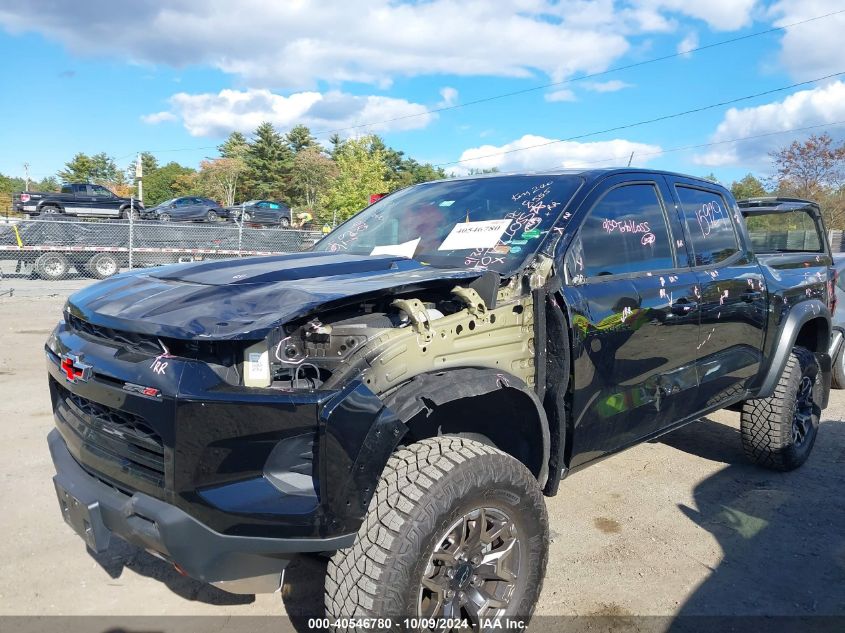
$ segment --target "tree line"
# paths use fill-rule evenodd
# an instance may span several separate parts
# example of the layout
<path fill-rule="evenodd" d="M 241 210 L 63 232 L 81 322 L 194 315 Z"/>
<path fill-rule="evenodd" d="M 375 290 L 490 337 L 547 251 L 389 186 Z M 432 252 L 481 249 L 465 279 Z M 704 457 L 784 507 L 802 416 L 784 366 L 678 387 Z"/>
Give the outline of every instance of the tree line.
<path fill-rule="evenodd" d="M 205 159 L 196 170 L 172 161 L 162 165 L 151 153 L 142 153 L 144 201 L 148 207 L 177 196 L 198 195 L 210 197 L 227 206 L 251 199 L 281 200 L 297 210 L 308 210 L 320 222 L 345 219 L 367 205 L 371 194 L 390 192 L 409 185 L 447 177 L 445 170 L 427 163 L 423 164 L 388 146 L 376 135 L 345 139 L 336 134 L 329 138 L 329 147 L 321 146 L 307 126 L 297 125 L 282 135 L 269 121 L 259 125 L 250 137 L 235 131 L 218 147 L 218 157 Z M 845 142 L 839 144 L 826 132 L 778 149 L 770 154 L 772 175 L 764 179 L 750 173 L 729 186 L 736 199 L 776 195 L 814 200 L 820 204 L 829 229 L 845 229 Z M 123 170 L 105 152 L 90 156 L 79 152 L 56 175 L 30 184 L 32 190 L 57 190 L 60 182 L 87 181 L 103 184 L 120 195 L 135 194 L 135 163 Z M 24 180 L 0 175 L 0 194 L 24 190 Z"/>
<path fill-rule="evenodd" d="M 281 200 L 298 211 L 308 211 L 321 223 L 346 219 L 367 205 L 371 194 L 386 193 L 414 184 L 447 177 L 445 171 L 428 163 L 422 163 L 389 146 L 377 134 L 345 139 L 336 134 L 329 138 L 329 147 L 322 146 L 305 125 L 297 125 L 283 135 L 269 121 L 259 125 L 250 137 L 235 131 L 218 147 L 219 157 L 204 159 L 196 169 L 173 161 L 162 164 L 149 152 L 141 152 L 144 205 L 150 207 L 174 197 L 196 195 L 209 197 L 226 206 L 253 199 Z M 134 161 L 123 170 L 105 153 L 90 155 L 78 153 L 53 177 L 30 183 L 30 190 L 57 190 L 62 182 L 92 182 L 104 185 L 121 196 L 137 195 Z M 0 175 L 0 193 L 24 190 L 24 180 Z"/>

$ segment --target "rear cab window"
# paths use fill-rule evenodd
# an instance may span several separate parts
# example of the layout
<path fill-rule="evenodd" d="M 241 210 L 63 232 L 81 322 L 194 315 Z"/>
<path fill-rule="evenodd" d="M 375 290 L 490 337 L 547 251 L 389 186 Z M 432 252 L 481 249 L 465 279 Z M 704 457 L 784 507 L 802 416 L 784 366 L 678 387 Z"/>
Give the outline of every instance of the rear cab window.
<path fill-rule="evenodd" d="M 753 248 L 758 253 L 801 252 L 824 252 L 824 241 L 821 234 L 821 228 L 816 218 L 806 208 L 788 212 L 779 211 L 770 213 L 751 213 L 746 216 L 746 223 Z"/>
<path fill-rule="evenodd" d="M 634 274 L 676 268 L 670 234 L 663 205 L 655 183 L 634 183 L 617 186 L 603 195 L 589 211 L 568 254 L 566 267 L 573 282 L 616 275 Z"/>
<path fill-rule="evenodd" d="M 694 266 L 707 266 L 716 265 L 732 257 L 740 251 L 738 236 L 732 217 L 731 211 L 721 193 L 711 190 L 684 185 L 676 185 L 675 189 L 680 203 L 682 214 L 694 259 Z"/>

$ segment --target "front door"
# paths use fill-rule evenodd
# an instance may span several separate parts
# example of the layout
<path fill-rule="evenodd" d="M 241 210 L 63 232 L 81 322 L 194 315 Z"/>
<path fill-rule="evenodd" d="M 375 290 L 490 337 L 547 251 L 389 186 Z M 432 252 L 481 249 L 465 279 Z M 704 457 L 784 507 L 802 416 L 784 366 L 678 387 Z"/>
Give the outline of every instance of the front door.
<path fill-rule="evenodd" d="M 678 247 L 684 245 L 681 231 L 665 182 L 659 176 L 632 183 L 629 175 L 607 179 L 585 199 L 574 220 L 584 217 L 566 255 L 566 285 L 563 291 L 573 330 L 574 392 L 572 412 L 575 428 L 570 465 L 574 467 L 634 443 L 689 414 L 689 395 L 697 386 L 696 365 L 699 319 L 695 296 L 697 276 L 688 266 L 684 255 L 679 262 Z"/>

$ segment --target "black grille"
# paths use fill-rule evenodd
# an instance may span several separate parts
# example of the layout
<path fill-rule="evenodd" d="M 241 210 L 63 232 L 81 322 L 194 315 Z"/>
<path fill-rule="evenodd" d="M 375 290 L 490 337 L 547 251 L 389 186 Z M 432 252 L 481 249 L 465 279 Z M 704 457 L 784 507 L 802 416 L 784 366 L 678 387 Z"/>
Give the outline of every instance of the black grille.
<path fill-rule="evenodd" d="M 65 321 L 68 328 L 72 331 L 87 337 L 95 339 L 106 344 L 117 345 L 145 354 L 158 355 L 164 352 L 157 338 L 141 334 L 122 331 L 96 325 L 70 314 L 65 314 Z"/>
<path fill-rule="evenodd" d="M 127 472 L 159 487 L 164 487 L 164 447 L 161 437 L 137 415 L 117 410 L 83 398 L 57 385 L 57 412 L 61 417 L 82 440 L 86 448 L 101 458 L 114 462 Z"/>

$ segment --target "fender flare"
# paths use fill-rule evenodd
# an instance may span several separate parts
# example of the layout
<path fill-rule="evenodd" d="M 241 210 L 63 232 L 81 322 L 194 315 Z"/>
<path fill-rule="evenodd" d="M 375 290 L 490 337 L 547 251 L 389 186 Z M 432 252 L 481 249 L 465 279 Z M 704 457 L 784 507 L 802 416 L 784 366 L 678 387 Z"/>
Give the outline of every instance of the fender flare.
<path fill-rule="evenodd" d="M 812 299 L 795 304 L 789 311 L 784 321 L 777 332 L 778 340 L 776 346 L 773 351 L 769 368 L 764 377 L 755 398 L 765 398 L 771 396 L 775 389 L 797 339 L 799 333 L 803 325 L 816 318 L 824 318 L 828 323 L 828 331 L 830 331 L 830 312 L 827 306 L 818 299 Z M 831 365 L 827 352 L 827 344 L 815 353 L 828 358 L 821 358 L 822 370 L 827 376 L 827 385 L 829 381 Z"/>
<path fill-rule="evenodd" d="M 480 368 L 462 368 L 423 373 L 415 376 L 384 396 L 385 405 L 395 413 L 399 419 L 406 423 L 421 412 L 431 409 L 431 405 L 437 406 L 461 399 L 481 396 L 504 389 L 511 390 L 529 399 L 535 409 L 541 438 L 541 453 L 537 479 L 541 488 L 545 486 L 549 474 L 550 436 L 549 422 L 544 408 L 536 393 L 523 381 L 517 377 L 500 370 L 478 367 Z"/>

